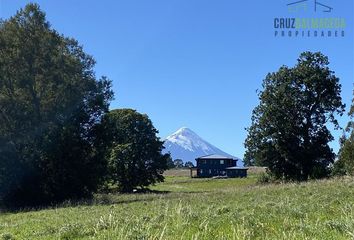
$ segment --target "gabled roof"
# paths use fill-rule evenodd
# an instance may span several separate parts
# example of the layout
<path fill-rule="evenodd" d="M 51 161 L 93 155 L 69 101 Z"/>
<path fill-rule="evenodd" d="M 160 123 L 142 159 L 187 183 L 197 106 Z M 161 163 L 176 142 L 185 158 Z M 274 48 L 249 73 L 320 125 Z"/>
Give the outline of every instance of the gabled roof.
<path fill-rule="evenodd" d="M 202 156 L 195 159 L 198 160 L 216 160 L 214 159 L 220 160 L 218 159 L 222 160 L 224 159 L 231 160 L 229 159 L 233 160 L 237 161 L 238 160 L 231 157 L 223 156 L 222 155 L 210 154 L 211 155 Z"/>

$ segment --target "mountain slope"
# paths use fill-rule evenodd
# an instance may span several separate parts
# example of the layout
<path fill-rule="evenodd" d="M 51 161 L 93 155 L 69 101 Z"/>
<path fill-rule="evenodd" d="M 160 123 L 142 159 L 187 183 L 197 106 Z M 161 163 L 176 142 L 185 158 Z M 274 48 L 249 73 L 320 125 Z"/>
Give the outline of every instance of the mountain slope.
<path fill-rule="evenodd" d="M 173 159 L 182 159 L 184 162 L 189 161 L 193 162 L 195 165 L 195 158 L 206 155 L 212 154 L 216 154 L 225 156 L 235 158 L 235 157 L 223 151 L 204 140 L 191 130 L 189 128 L 183 127 L 171 135 L 166 138 L 164 145 L 165 147 L 164 152 L 170 152 Z M 242 164 L 239 158 L 238 165 Z"/>

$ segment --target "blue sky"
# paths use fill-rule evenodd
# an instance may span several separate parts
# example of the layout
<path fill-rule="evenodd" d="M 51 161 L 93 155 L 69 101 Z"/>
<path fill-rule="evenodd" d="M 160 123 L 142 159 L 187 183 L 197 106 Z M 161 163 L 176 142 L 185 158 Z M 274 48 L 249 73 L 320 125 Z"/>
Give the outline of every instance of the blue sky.
<path fill-rule="evenodd" d="M 84 47 L 85 51 L 94 56 L 97 61 L 96 72 L 98 76 L 105 75 L 113 80 L 116 99 L 112 104 L 112 108 L 133 108 L 150 116 L 161 137 L 165 137 L 181 127 L 186 126 L 192 129 L 202 137 L 223 150 L 238 157 L 243 157 L 244 151 L 243 143 L 247 133 L 244 128 L 250 125 L 251 112 L 258 103 L 256 89 L 260 89 L 262 80 L 268 72 L 276 71 L 281 65 L 293 66 L 302 51 L 321 51 L 329 57 L 332 69 L 341 80 L 343 101 L 349 106 L 352 98 L 354 70 L 354 52 L 353 29 L 354 5 L 352 0 L 322 0 L 322 2 L 334 8 L 332 13 L 308 12 L 289 13 L 286 4 L 292 0 L 256 0 L 252 1 L 220 0 L 151 0 L 147 1 L 137 0 L 76 1 L 62 0 L 60 1 L 36 1 L 46 13 L 53 27 L 66 36 L 75 37 Z M 338 17 L 347 19 L 346 37 L 334 38 L 278 38 L 274 37 L 273 19 L 277 17 Z M 0 18 L 7 18 L 30 1 L 10 0 L 0 0 Z M 333 132 L 336 139 L 331 145 L 338 151 L 338 137 L 341 131 Z M 344 126 L 349 119 L 343 116 L 339 122 Z"/>

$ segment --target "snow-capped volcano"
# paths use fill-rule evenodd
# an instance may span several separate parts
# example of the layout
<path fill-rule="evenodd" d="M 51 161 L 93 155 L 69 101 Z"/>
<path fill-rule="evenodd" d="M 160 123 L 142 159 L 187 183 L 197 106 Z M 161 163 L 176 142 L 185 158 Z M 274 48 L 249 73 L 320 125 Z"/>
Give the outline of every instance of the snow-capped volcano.
<path fill-rule="evenodd" d="M 231 155 L 223 151 L 204 140 L 200 137 L 194 132 L 190 128 L 182 127 L 174 133 L 166 138 L 164 145 L 165 147 L 164 152 L 170 152 L 172 159 L 182 159 L 184 162 L 189 161 L 193 162 L 195 165 L 195 158 L 206 155 L 213 154 L 221 155 L 238 159 Z M 238 165 L 240 165 L 242 161 L 238 160 Z"/>

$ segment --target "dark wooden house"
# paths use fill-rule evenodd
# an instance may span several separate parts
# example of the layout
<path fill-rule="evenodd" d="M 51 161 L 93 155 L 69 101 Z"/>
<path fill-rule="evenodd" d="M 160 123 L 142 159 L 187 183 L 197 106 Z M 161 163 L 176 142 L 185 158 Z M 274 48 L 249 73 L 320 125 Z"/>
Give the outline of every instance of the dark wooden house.
<path fill-rule="evenodd" d="M 242 167 L 237 167 L 237 159 L 229 157 L 218 155 L 209 155 L 196 158 L 196 167 L 191 168 L 191 177 L 206 177 L 204 178 L 211 177 L 219 176 L 228 177 L 247 177 L 247 172 L 248 168 Z"/>

